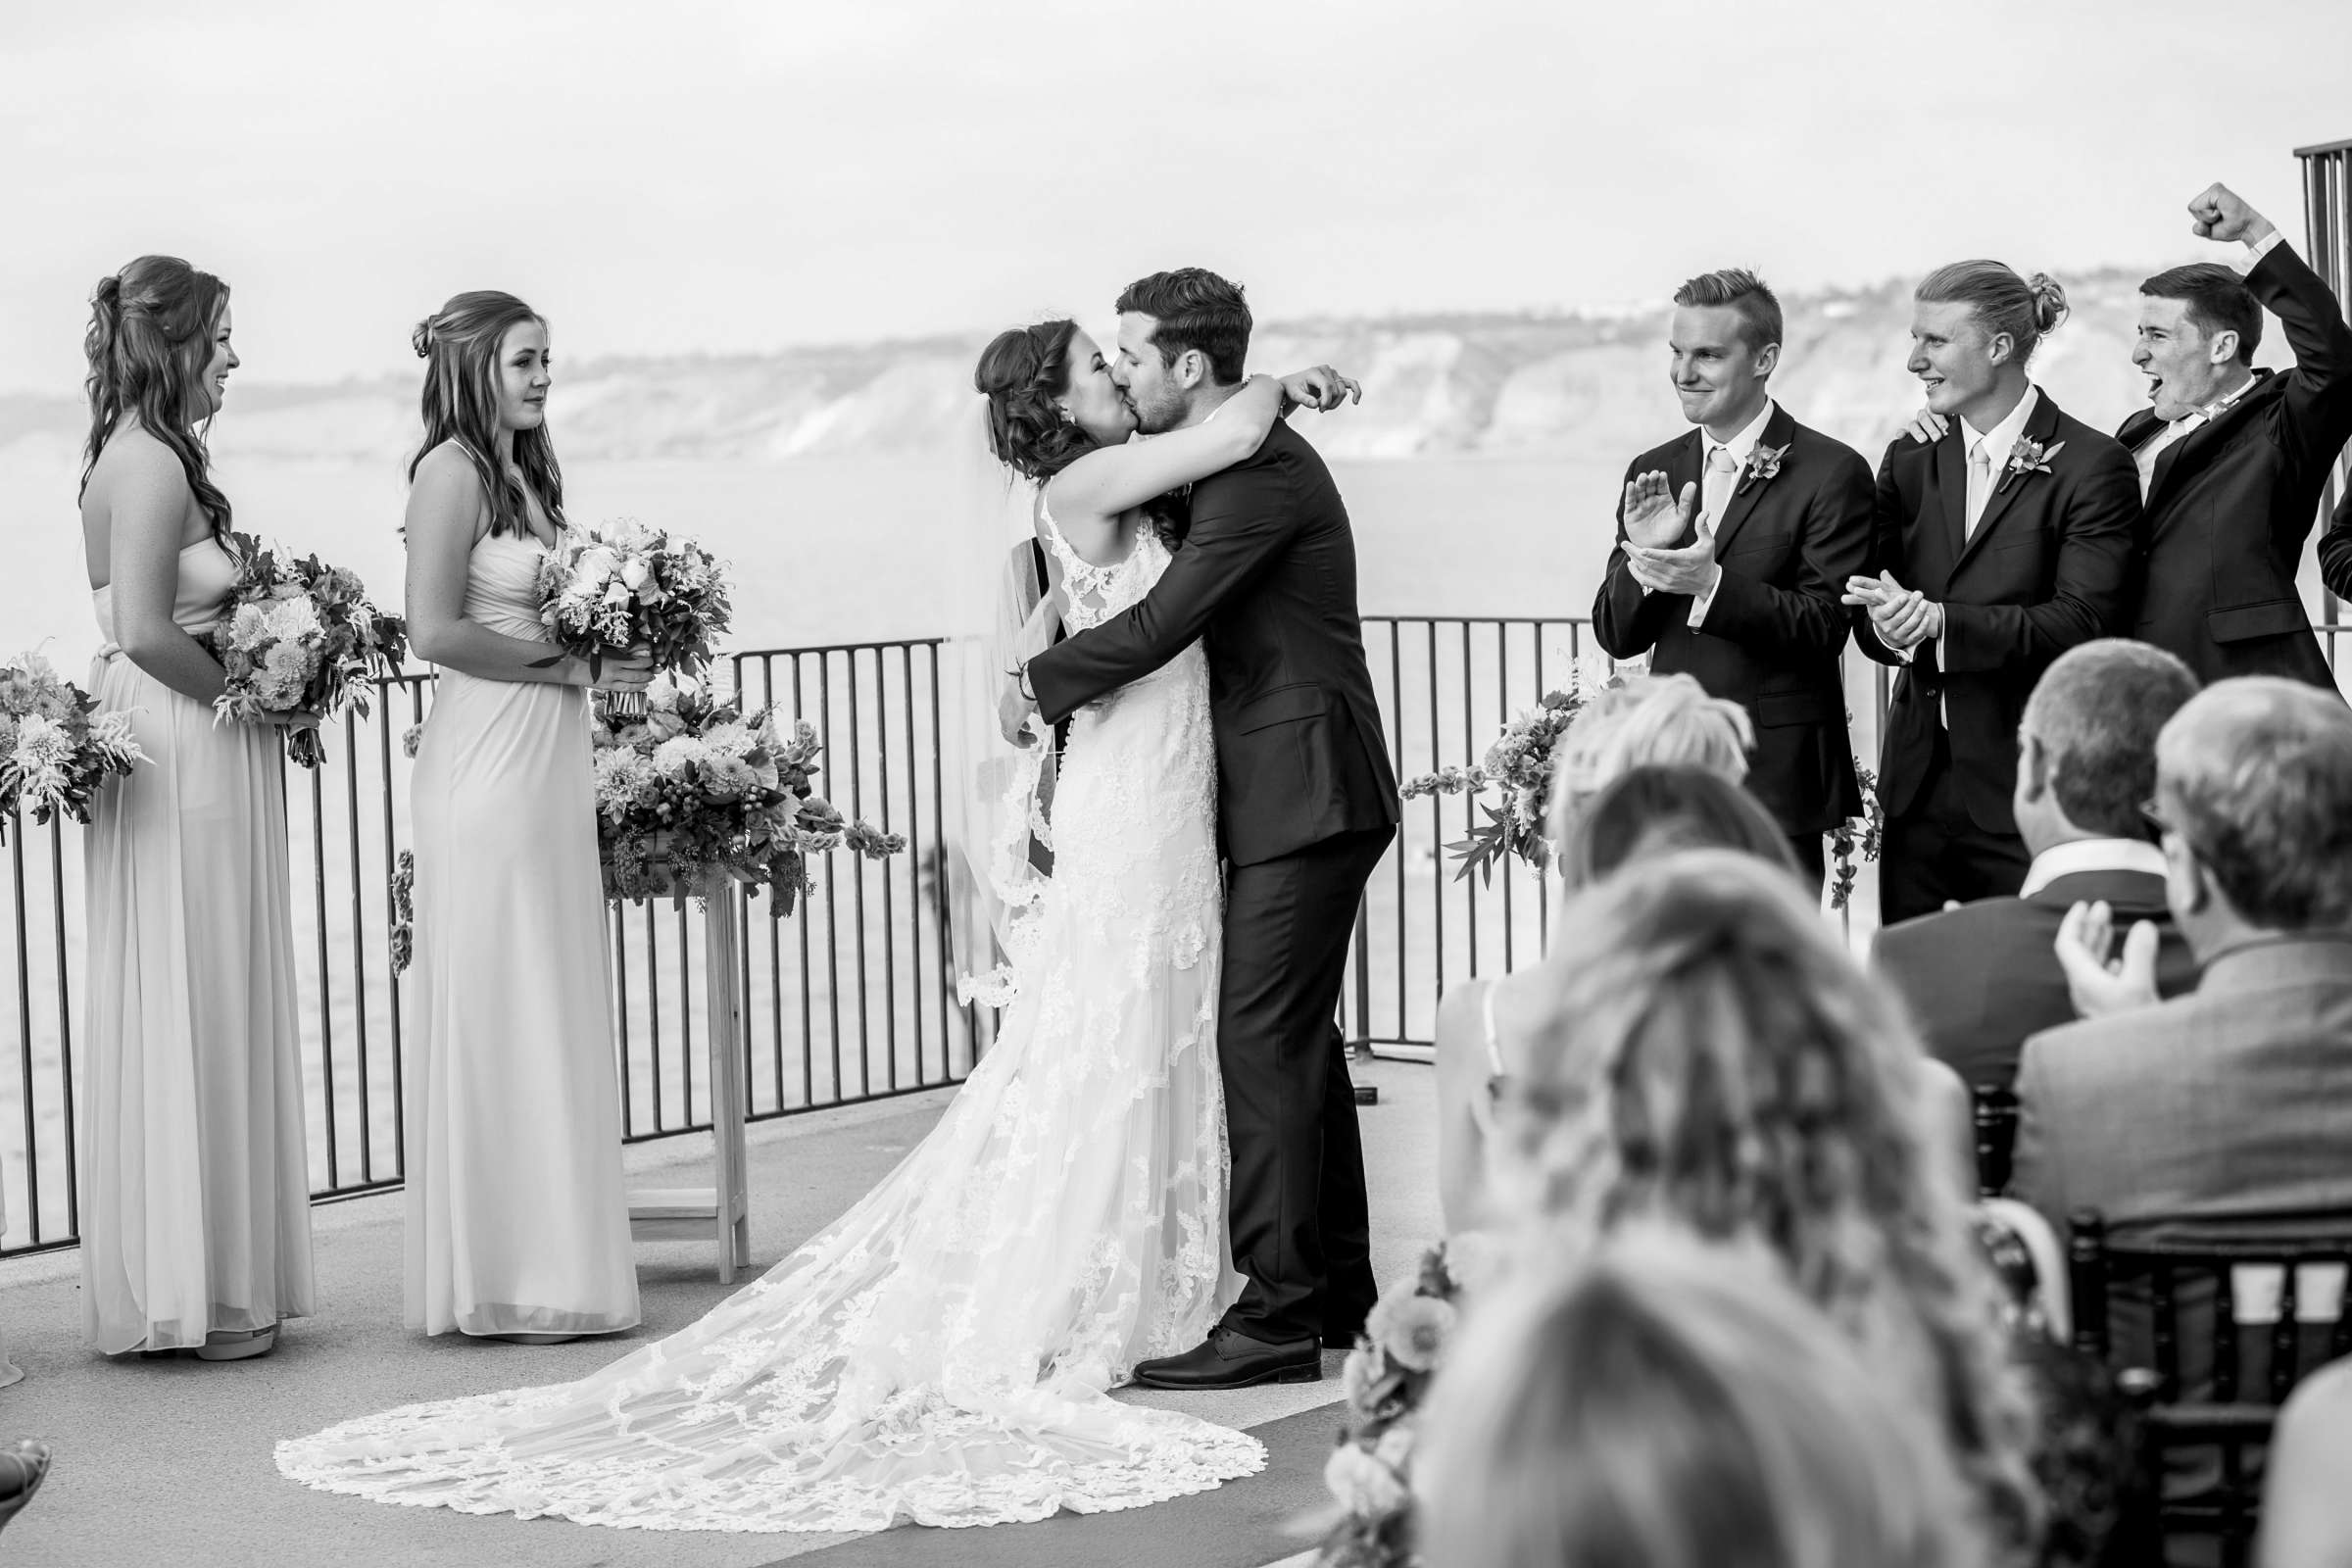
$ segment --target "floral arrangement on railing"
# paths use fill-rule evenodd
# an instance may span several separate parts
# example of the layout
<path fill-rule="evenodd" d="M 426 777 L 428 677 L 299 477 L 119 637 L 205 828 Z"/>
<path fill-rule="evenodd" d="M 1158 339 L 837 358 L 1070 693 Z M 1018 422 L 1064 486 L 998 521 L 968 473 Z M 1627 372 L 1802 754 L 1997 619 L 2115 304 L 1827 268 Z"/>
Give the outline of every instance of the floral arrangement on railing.
<path fill-rule="evenodd" d="M 1380 1298 L 1342 1372 L 1348 1425 L 1325 1467 L 1324 1479 L 1341 1511 L 1322 1539 L 1316 1568 L 1409 1568 L 1420 1561 L 1413 1536 L 1410 1478 L 1419 1411 L 1450 1345 L 1466 1296 L 1488 1291 L 1502 1262 L 1500 1244 L 1480 1235 L 1464 1233 L 1425 1251 L 1413 1279 Z"/>
<path fill-rule="evenodd" d="M 1551 863 L 1554 850 L 1544 831 L 1558 740 L 1584 709 L 1582 681 L 1572 679 L 1567 688 L 1547 693 L 1534 709 L 1507 723 L 1479 765 L 1467 768 L 1449 765 L 1406 781 L 1398 793 L 1407 801 L 1438 795 L 1477 795 L 1498 787 L 1505 796 L 1501 807 L 1479 803 L 1488 820 L 1473 824 L 1467 838 L 1446 847 L 1459 861 L 1457 881 L 1475 872 L 1490 886 L 1494 870 L 1507 854 L 1540 870 Z"/>
<path fill-rule="evenodd" d="M 365 716 L 369 679 L 398 674 L 406 650 L 405 622 L 372 607 L 358 575 L 323 563 L 315 555 L 291 559 L 269 549 L 251 536 L 233 535 L 240 570 L 225 612 L 211 638 L 227 679 L 214 710 L 220 718 L 252 722 L 266 713 L 310 712 L 325 721 L 346 707 Z M 316 729 L 290 729 L 287 738 L 288 757 L 299 765 L 316 768 L 323 760 L 323 748 Z"/>
<path fill-rule="evenodd" d="M 787 741 L 775 729 L 772 705 L 746 714 L 734 694 L 717 692 L 689 676 L 662 675 L 651 682 L 642 718 L 602 712 L 593 732 L 599 841 L 608 897 L 636 900 L 705 882 L 712 872 L 771 894 L 771 915 L 786 915 L 808 887 L 809 858 L 843 848 L 867 858 L 880 859 L 905 849 L 904 837 L 847 819 L 813 789 L 819 746 L 812 726 L 798 722 Z"/>
<path fill-rule="evenodd" d="M 1544 816 L 1552 792 L 1558 741 L 1584 710 L 1582 682 L 1573 678 L 1567 688 L 1547 693 L 1536 708 L 1509 721 L 1477 766 L 1447 765 L 1405 781 L 1398 792 L 1407 801 L 1435 796 L 1479 795 L 1495 788 L 1504 796 L 1500 807 L 1479 802 L 1487 820 L 1473 824 L 1467 837 L 1445 847 L 1458 861 L 1456 881 L 1477 873 L 1486 885 L 1507 855 L 1540 871 L 1552 863 L 1556 849 L 1544 835 Z M 1857 768 L 1863 799 L 1862 813 L 1842 822 L 1829 834 L 1831 860 L 1831 907 L 1843 910 L 1855 885 L 1858 862 L 1878 859 L 1885 826 L 1873 771 Z M 1617 682 L 1613 675 L 1600 684 L 1603 691 Z"/>
<path fill-rule="evenodd" d="M 20 811 L 30 815 L 36 824 L 45 825 L 61 812 L 74 821 L 87 823 L 93 795 L 106 777 L 128 774 L 136 763 L 149 760 L 133 739 L 127 712 L 100 711 L 94 698 L 61 677 L 40 654 L 28 652 L 0 664 L 0 842 L 5 842 L 6 821 Z"/>
<path fill-rule="evenodd" d="M 710 664 L 713 641 L 731 625 L 731 602 L 722 567 L 710 553 L 692 541 L 674 539 L 662 529 L 624 519 L 567 532 L 563 544 L 548 555 L 541 568 L 542 621 L 562 653 L 587 660 L 592 677 L 600 674 L 604 658 L 637 649 L 649 655 L 658 671 L 695 673 Z M 645 713 L 645 702 L 634 694 L 614 694 L 607 704 L 615 714 L 632 717 Z"/>

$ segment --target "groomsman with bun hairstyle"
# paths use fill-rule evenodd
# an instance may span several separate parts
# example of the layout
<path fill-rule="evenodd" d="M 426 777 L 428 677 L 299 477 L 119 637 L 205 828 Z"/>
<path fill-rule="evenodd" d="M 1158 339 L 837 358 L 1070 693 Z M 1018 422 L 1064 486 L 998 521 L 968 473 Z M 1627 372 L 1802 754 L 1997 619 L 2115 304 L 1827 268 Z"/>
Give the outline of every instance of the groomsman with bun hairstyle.
<path fill-rule="evenodd" d="M 1957 903 L 2017 894 L 2032 862 L 2012 812 L 2019 720 L 2038 677 L 2062 652 L 2126 625 L 2126 592 L 2140 507 L 2133 461 L 2118 442 L 2065 415 L 2026 371 L 2034 349 L 2067 313 L 2063 289 L 2040 273 L 2030 282 L 1996 261 L 1966 261 L 1936 270 L 1916 288 L 1909 369 L 1924 382 L 1929 408 L 1948 425 L 1932 443 L 1906 433 L 1889 445 L 1878 475 L 1871 568 L 1846 584 L 1860 647 L 1872 658 L 1900 667 L 1882 741 L 1880 795 L 1886 817 L 1880 871 L 1882 922 L 1890 924 Z"/>
<path fill-rule="evenodd" d="M 1854 450 L 1799 423 L 1769 395 L 1768 383 L 1780 357 L 1784 317 L 1774 293 L 1750 270 L 1730 269 L 1694 277 L 1677 290 L 1670 336 L 1673 386 L 1691 430 L 1636 458 L 1627 471 L 1615 544 L 1592 611 L 1596 639 L 1616 659 L 1649 655 L 1652 672 L 1692 674 L 1711 696 L 1740 703 L 1754 723 L 1755 745 L 1745 784 L 1775 815 L 1818 892 L 1824 867 L 1824 834 L 1861 809 L 1839 668 L 1849 625 L 1838 597 L 1868 553 L 1873 501 L 1868 465 Z"/>
<path fill-rule="evenodd" d="M 2244 247 L 2233 267 L 2208 263 L 2170 269 L 2143 281 L 2133 361 L 2150 379 L 2151 408 L 2132 415 L 2117 433 L 2134 459 L 2143 499 L 2144 570 L 2133 635 L 2178 655 L 2204 681 L 2244 674 L 2278 674 L 2331 689 L 2335 686 L 2295 581 L 2331 466 L 2352 435 L 2352 330 L 2326 282 L 2299 258 L 2271 222 L 2224 185 L 2214 184 L 2188 205 L 2195 233 Z M 2297 363 L 2284 372 L 2251 368 L 2266 307 L 2278 317 Z M 2338 570 L 2329 583 L 2339 592 L 2352 585 L 2352 570 Z"/>

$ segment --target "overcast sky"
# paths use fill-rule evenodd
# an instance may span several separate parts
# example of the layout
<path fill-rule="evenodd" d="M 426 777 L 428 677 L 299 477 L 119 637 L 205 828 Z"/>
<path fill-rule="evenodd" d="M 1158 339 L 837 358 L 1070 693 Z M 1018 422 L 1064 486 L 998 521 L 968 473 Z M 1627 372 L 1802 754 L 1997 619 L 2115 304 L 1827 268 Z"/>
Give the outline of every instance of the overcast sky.
<path fill-rule="evenodd" d="M 8 0 L 0 37 L 0 390 L 76 392 L 86 295 L 97 276 L 151 249 L 182 254 L 232 282 L 248 377 L 315 382 L 403 368 L 410 325 L 457 288 L 511 288 L 552 317 L 559 355 L 725 351 L 992 327 L 1056 309 L 1100 318 L 1121 282 L 1154 268 L 1199 262 L 1245 280 L 1262 317 L 1654 300 L 1694 270 L 1746 261 L 1786 287 L 1877 280 L 1973 253 L 2052 270 L 2196 256 L 2181 208 L 2208 179 L 2226 178 L 2302 240 L 2295 145 L 2352 137 L 2352 2 L 2330 0 L 1985 0 L 1971 4 L 1352 0 L 1029 0 L 1025 3 L 755 0 Z"/>

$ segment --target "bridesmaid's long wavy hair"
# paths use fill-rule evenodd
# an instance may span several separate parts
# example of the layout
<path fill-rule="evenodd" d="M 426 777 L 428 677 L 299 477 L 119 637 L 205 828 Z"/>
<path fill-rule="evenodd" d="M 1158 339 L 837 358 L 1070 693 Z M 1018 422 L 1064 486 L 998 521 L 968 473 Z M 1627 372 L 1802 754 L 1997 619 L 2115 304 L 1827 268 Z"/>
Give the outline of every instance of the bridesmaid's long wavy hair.
<path fill-rule="evenodd" d="M 219 540 L 225 542 L 232 521 L 229 502 L 210 478 L 208 445 L 190 413 L 202 407 L 200 385 L 213 355 L 216 331 L 230 295 L 226 283 L 173 256 L 143 256 L 99 282 L 91 298 L 92 316 L 85 333 L 86 388 L 91 417 L 80 486 L 84 491 L 100 455 L 128 414 L 178 459 L 193 496 Z"/>
<path fill-rule="evenodd" d="M 456 295 L 413 330 L 412 345 L 428 366 L 420 399 L 424 437 L 408 469 L 412 483 L 425 456 L 446 442 L 454 442 L 473 465 L 490 504 L 492 534 L 529 532 L 526 489 L 538 498 L 552 524 L 564 526 L 562 473 L 545 424 L 514 432 L 513 449 L 520 483 L 498 463 L 499 357 L 506 333 L 525 322 L 545 325 L 545 319 L 517 297 L 499 291 L 469 291 Z"/>

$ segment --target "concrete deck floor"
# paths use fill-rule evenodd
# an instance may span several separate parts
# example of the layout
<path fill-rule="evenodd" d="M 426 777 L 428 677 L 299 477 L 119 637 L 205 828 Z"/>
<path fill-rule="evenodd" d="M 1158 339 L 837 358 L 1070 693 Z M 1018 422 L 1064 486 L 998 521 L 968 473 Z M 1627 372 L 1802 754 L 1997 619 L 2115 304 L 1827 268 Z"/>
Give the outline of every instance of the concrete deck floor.
<path fill-rule="evenodd" d="M 580 1377 L 629 1348 L 682 1328 L 737 1288 L 716 1283 L 712 1248 L 675 1242 L 639 1249 L 645 1326 L 626 1337 L 541 1348 L 411 1336 L 401 1325 L 401 1198 L 395 1193 L 315 1210 L 318 1316 L 290 1326 L 273 1355 L 244 1363 L 112 1360 L 87 1353 L 78 1341 L 77 1259 L 70 1251 L 0 1264 L 0 1328 L 26 1380 L 0 1393 L 0 1441 L 31 1436 L 53 1444 L 57 1462 L 39 1496 L 0 1536 L 0 1563 L 61 1568 L 99 1565 L 397 1564 L 565 1568 L 610 1564 L 753 1568 L 845 1544 L 847 1537 L 633 1532 L 387 1506 L 310 1491 L 280 1479 L 271 1459 L 274 1441 L 400 1403 Z M 930 1129 L 950 1091 L 760 1124 L 750 1133 L 755 1274 L 847 1208 Z M 1384 1281 L 1399 1276 L 1440 1228 L 1435 1180 L 1434 1099 L 1429 1068 L 1413 1062 L 1359 1063 L 1356 1081 L 1378 1085 L 1381 1103 L 1361 1110 L 1373 1200 L 1376 1265 Z M 1254 1427 L 1339 1399 L 1334 1354 L 1323 1383 L 1201 1396 L 1124 1393 L 1121 1397 L 1169 1403 L 1231 1426 Z M 1250 1539 L 1222 1541 L 1217 1560 L 1273 1563 L 1301 1547 L 1246 1506 L 1248 1480 L 1228 1486 L 1235 1506 L 1186 1514 L 1185 1532 L 1248 1531 Z M 698 1136 L 631 1149 L 633 1186 L 680 1186 L 708 1180 L 709 1140 Z M 1024 1562 L 1019 1533 L 1052 1528 L 1008 1526 L 969 1533 L 971 1561 Z M 1292 1441 L 1328 1445 L 1330 1428 L 1298 1422 L 1314 1433 Z"/>

